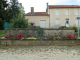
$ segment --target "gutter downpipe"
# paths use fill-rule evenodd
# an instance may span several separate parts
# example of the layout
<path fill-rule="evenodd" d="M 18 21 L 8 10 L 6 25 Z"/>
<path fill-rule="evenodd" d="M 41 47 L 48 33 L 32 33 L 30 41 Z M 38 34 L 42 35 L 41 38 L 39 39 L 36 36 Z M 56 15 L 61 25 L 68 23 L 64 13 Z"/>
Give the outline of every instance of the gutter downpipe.
<path fill-rule="evenodd" d="M 49 9 L 49 29 L 50 27 L 50 7 Z"/>

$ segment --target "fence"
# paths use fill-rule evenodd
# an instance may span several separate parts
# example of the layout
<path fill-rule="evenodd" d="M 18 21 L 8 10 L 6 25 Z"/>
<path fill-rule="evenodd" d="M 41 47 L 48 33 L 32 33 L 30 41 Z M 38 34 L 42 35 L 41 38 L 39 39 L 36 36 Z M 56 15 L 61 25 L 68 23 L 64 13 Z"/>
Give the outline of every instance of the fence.
<path fill-rule="evenodd" d="M 9 28 L 10 27 L 10 23 L 6 22 L 4 22 L 4 29 Z"/>

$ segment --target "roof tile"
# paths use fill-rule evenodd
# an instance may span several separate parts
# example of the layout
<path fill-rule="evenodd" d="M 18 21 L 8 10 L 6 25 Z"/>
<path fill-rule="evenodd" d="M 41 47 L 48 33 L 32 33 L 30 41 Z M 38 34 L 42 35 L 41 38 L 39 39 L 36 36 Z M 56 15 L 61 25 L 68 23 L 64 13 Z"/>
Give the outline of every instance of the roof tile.
<path fill-rule="evenodd" d="M 48 15 L 47 12 L 34 12 L 34 15 Z M 25 16 L 31 15 L 31 12 L 28 13 L 24 15 L 27 15 Z"/>
<path fill-rule="evenodd" d="M 79 8 L 80 6 L 78 5 L 49 5 L 49 8 L 71 8 L 74 7 L 72 8 L 77 7 Z"/>

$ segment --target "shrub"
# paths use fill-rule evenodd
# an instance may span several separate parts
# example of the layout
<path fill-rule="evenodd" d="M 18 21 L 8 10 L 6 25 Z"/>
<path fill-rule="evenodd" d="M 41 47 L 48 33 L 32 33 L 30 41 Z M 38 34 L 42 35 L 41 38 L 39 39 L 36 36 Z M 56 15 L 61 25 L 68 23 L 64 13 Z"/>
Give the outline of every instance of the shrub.
<path fill-rule="evenodd" d="M 68 27 L 68 29 L 75 29 L 75 32 L 78 32 L 77 27 L 73 26 L 69 26 L 71 27 Z"/>
<path fill-rule="evenodd" d="M 65 28 L 65 26 L 61 26 L 60 28 Z"/>
<path fill-rule="evenodd" d="M 77 27 L 73 26 L 69 26 L 71 27 L 68 27 L 68 29 L 75 29 L 75 32 L 79 32 L 78 31 Z"/>
<path fill-rule="evenodd" d="M 41 37 L 43 36 L 43 29 L 39 28 L 41 29 L 38 29 L 38 36 Z"/>
<path fill-rule="evenodd" d="M 28 19 L 25 19 L 25 18 L 24 14 L 20 13 L 16 19 L 15 17 L 10 21 L 11 23 L 10 28 L 27 28 L 28 26 Z"/>

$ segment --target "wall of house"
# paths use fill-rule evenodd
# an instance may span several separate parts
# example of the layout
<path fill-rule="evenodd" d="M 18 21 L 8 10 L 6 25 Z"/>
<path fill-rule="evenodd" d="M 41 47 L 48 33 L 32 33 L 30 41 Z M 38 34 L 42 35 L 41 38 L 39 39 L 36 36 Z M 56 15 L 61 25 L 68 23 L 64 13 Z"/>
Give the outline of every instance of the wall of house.
<path fill-rule="evenodd" d="M 78 9 L 76 8 L 54 8 L 54 9 L 50 9 L 50 19 L 51 27 L 55 27 L 56 23 L 55 25 L 57 17 L 59 20 L 60 18 L 60 22 L 59 26 L 65 26 L 65 19 L 68 18 L 69 18 L 69 26 L 74 26 L 75 24 L 75 19 L 78 17 L 80 17 L 80 8 L 78 8 L 79 10 L 79 15 L 75 15 L 75 13 L 74 9 Z M 59 15 L 55 15 L 55 9 L 58 9 L 59 9 L 60 13 Z M 65 15 L 65 9 L 69 9 L 69 15 Z M 80 23 L 80 21 L 78 22 Z M 78 25 L 80 26 L 80 24 Z"/>
<path fill-rule="evenodd" d="M 46 20 L 46 28 L 50 27 L 49 26 L 49 17 L 47 16 L 25 16 L 26 20 L 28 17 L 28 21 L 29 25 L 31 22 L 35 23 L 35 26 L 40 26 L 40 25 L 39 21 L 42 20 Z"/>

